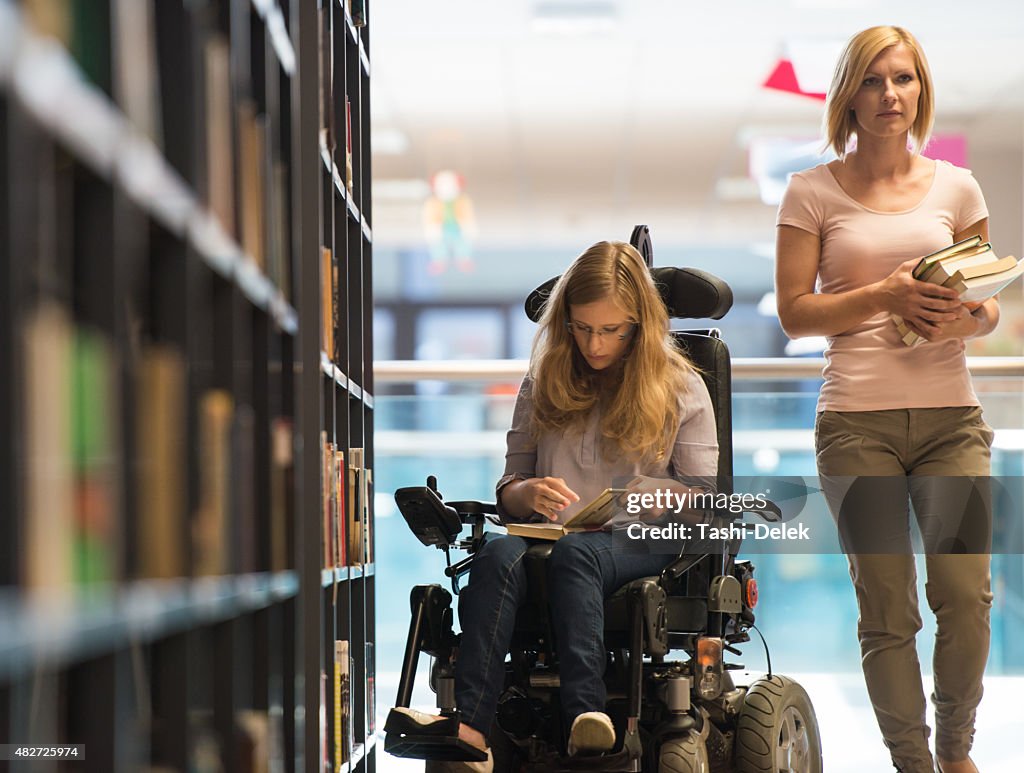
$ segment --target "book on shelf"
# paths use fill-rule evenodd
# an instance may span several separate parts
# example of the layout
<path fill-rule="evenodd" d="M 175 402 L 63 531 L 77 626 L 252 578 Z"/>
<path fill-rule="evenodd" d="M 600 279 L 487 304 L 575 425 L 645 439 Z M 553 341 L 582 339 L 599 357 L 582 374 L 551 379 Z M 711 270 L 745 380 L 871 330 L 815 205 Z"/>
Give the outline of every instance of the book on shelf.
<path fill-rule="evenodd" d="M 321 293 L 321 312 L 322 316 L 321 325 L 321 346 L 333 363 L 334 360 L 334 335 L 335 317 L 334 302 L 335 298 L 334 289 L 334 278 L 335 274 L 331 250 L 327 247 L 321 247 L 321 269 L 320 273 Z"/>
<path fill-rule="evenodd" d="M 332 483 L 334 490 L 335 507 L 333 512 L 336 537 L 335 542 L 335 550 L 337 566 L 347 566 L 348 555 L 347 540 L 346 507 L 346 491 L 345 487 L 346 471 L 345 457 L 344 452 L 335 449 L 335 460 L 332 472 Z"/>
<path fill-rule="evenodd" d="M 159 82 L 157 71 L 153 0 L 113 0 L 111 7 L 111 24 L 115 40 L 112 51 L 114 62 L 114 96 L 131 123 L 158 146 L 162 148 Z"/>
<path fill-rule="evenodd" d="M 346 508 L 348 555 L 348 566 L 356 566 L 362 564 L 362 531 L 358 513 L 360 508 L 359 493 L 359 472 L 357 464 L 361 459 L 361 449 L 350 448 L 348 453 L 347 482 L 346 488 L 348 492 Z"/>
<path fill-rule="evenodd" d="M 70 4 L 67 0 L 22 0 L 22 8 L 26 16 L 27 21 L 38 34 L 53 37 L 66 47 L 70 48 L 73 27 Z"/>
<path fill-rule="evenodd" d="M 364 448 L 350 448 L 347 484 L 347 524 L 348 566 L 360 566 L 369 562 L 368 547 L 368 537 L 370 525 L 370 509 L 369 494 L 372 472 L 364 466 Z"/>
<path fill-rule="evenodd" d="M 347 565 L 348 548 L 346 541 L 346 489 L 345 485 L 346 471 L 344 452 L 337 450 L 333 443 L 328 441 L 326 431 L 321 431 L 322 451 L 322 489 L 323 553 L 323 569 L 329 569 Z"/>
<path fill-rule="evenodd" d="M 365 659 L 364 663 L 365 679 L 366 736 L 371 736 L 376 730 L 375 714 L 376 710 L 375 697 L 375 661 L 374 644 L 371 640 L 365 643 Z"/>
<path fill-rule="evenodd" d="M 171 346 L 151 344 L 142 349 L 136 369 L 135 439 L 137 459 L 136 511 L 138 518 L 136 557 L 138 575 L 147 578 L 170 578 L 184 576 L 187 571 L 185 547 L 187 501 L 185 464 L 187 456 L 185 430 L 187 423 L 186 395 L 187 391 L 186 366 L 183 356 Z"/>
<path fill-rule="evenodd" d="M 987 300 L 1024 274 L 1024 264 L 1012 255 L 1000 258 L 993 251 L 990 244 L 975 236 L 925 257 L 914 268 L 914 277 L 920 280 L 956 290 L 962 303 L 975 303 Z M 893 314 L 893 320 L 903 343 L 908 346 L 914 346 L 923 340 L 901 317 Z"/>
<path fill-rule="evenodd" d="M 226 770 L 226 743 L 230 743 L 232 739 L 223 739 L 217 731 L 212 710 L 204 709 L 200 710 L 192 709 L 188 715 L 188 740 L 189 744 L 188 763 L 188 770 L 206 773 Z"/>
<path fill-rule="evenodd" d="M 112 93 L 110 52 L 112 48 L 111 34 L 113 30 L 108 13 L 98 13 L 94 3 L 78 0 L 23 0 L 21 4 L 29 23 L 39 34 L 51 36 L 60 41 L 74 58 L 85 76 L 108 94 Z"/>
<path fill-rule="evenodd" d="M 60 303 L 43 300 L 27 312 L 23 328 L 24 376 L 24 433 L 23 438 L 25 498 L 23 533 L 22 570 L 23 582 L 29 594 L 52 598 L 64 593 L 72 584 L 72 535 L 74 512 L 74 491 L 69 437 L 71 421 L 70 374 L 73 328 L 68 312 Z"/>
<path fill-rule="evenodd" d="M 352 716 L 351 661 L 349 642 L 345 640 L 336 640 L 334 655 L 334 726 L 335 770 L 340 770 L 341 766 L 350 760 L 354 742 Z"/>
<path fill-rule="evenodd" d="M 207 204 L 225 232 L 233 238 L 237 238 L 234 185 L 234 149 L 232 145 L 231 85 L 230 80 L 230 47 L 225 37 L 218 33 L 208 35 L 203 48 L 205 83 L 206 137 L 206 170 Z"/>
<path fill-rule="evenodd" d="M 350 9 L 353 24 L 357 29 L 366 25 L 366 0 L 351 0 L 351 5 Z"/>
<path fill-rule="evenodd" d="M 328 439 L 328 434 L 326 430 L 321 430 L 321 490 L 323 559 L 322 568 L 327 569 L 335 568 L 336 563 L 334 545 L 337 543 L 332 510 L 331 482 L 334 451 L 334 446 Z"/>
<path fill-rule="evenodd" d="M 351 109 L 351 102 L 346 96 L 345 107 L 346 137 L 345 158 L 345 181 L 347 192 L 351 197 L 353 194 L 353 151 L 352 132 Z"/>
<path fill-rule="evenodd" d="M 279 160 L 272 163 L 271 183 L 269 190 L 271 198 L 270 211 L 271 246 L 268 262 L 268 275 L 273 284 L 279 289 L 285 299 L 291 299 L 290 252 L 289 247 L 290 241 L 288 201 L 288 171 L 286 165 Z"/>
<path fill-rule="evenodd" d="M 231 571 L 229 531 L 231 506 L 231 438 L 233 418 L 235 409 L 233 397 L 226 390 L 212 389 L 200 396 L 198 414 L 199 462 L 199 503 L 193 526 L 193 545 L 194 573 L 198 576 L 222 575 Z"/>
<path fill-rule="evenodd" d="M 70 395 L 72 400 L 71 419 L 71 441 L 75 496 L 73 542 L 74 580 L 80 586 L 108 583 L 120 578 L 121 532 L 121 478 L 119 368 L 111 345 L 106 336 L 94 330 L 77 327 L 73 339 Z"/>
<path fill-rule="evenodd" d="M 329 755 L 329 743 L 327 713 L 328 676 L 325 670 L 321 670 L 320 675 L 319 716 L 319 736 L 321 744 L 321 771 L 327 771 L 332 770 L 332 761 Z"/>
<path fill-rule="evenodd" d="M 239 186 L 241 202 L 241 245 L 244 251 L 263 272 L 266 268 L 264 245 L 264 170 L 267 121 L 265 114 L 257 114 L 257 105 L 252 99 L 243 99 L 238 103 L 237 114 L 239 157 Z"/>
<path fill-rule="evenodd" d="M 374 500 L 373 471 L 371 468 L 367 468 L 365 473 L 366 483 L 365 510 L 364 515 L 365 525 L 365 545 L 364 550 L 367 563 L 371 564 L 375 562 L 374 551 L 374 520 L 371 506 Z"/>
<path fill-rule="evenodd" d="M 340 340 L 337 331 L 343 328 L 344 323 L 341 317 L 342 313 L 341 276 L 338 255 L 332 255 L 331 311 L 332 348 L 330 352 L 332 360 L 341 362 L 341 353 L 339 349 Z"/>
<path fill-rule="evenodd" d="M 232 504 L 231 533 L 231 542 L 236 548 L 236 558 L 232 570 L 244 574 L 259 571 L 259 553 L 254 482 L 256 475 L 255 450 L 256 442 L 256 417 L 252 405 L 240 404 L 235 408 L 231 430 L 231 486 L 230 499 Z"/>
<path fill-rule="evenodd" d="M 267 712 L 269 725 L 268 754 L 268 773 L 283 773 L 286 768 L 284 733 L 284 713 L 282 704 L 278 703 L 271 706 Z"/>
<path fill-rule="evenodd" d="M 335 140 L 334 121 L 332 108 L 333 52 L 330 25 L 330 9 L 327 5 L 318 9 L 319 46 L 320 122 L 320 144 L 329 151 L 333 151 L 335 147 Z"/>
<path fill-rule="evenodd" d="M 69 3 L 72 15 L 72 36 L 69 49 L 87 78 L 108 94 L 112 93 L 111 59 L 108 53 L 112 50 L 111 27 L 108 15 L 97 11 L 94 3 L 81 0 L 75 0 Z"/>
<path fill-rule="evenodd" d="M 235 711 L 235 730 L 236 752 L 235 757 L 239 770 L 251 773 L 269 773 L 270 769 L 269 765 L 271 757 L 271 724 L 269 714 L 265 711 L 249 709 Z"/>
<path fill-rule="evenodd" d="M 294 449 L 293 422 L 290 418 L 279 417 L 272 422 L 271 429 L 270 534 L 270 567 L 272 572 L 279 572 L 287 569 L 291 566 L 292 545 L 289 536 L 295 527 L 293 508 L 294 484 Z"/>
<path fill-rule="evenodd" d="M 544 523 L 506 523 L 507 532 L 511 535 L 538 539 L 557 540 L 569 533 L 599 530 L 621 510 L 620 497 L 626 493 L 626 489 L 616 488 L 607 488 L 571 518 L 563 524 L 550 522 Z"/>
<path fill-rule="evenodd" d="M 24 352 L 24 454 L 25 516 L 22 549 L 22 581 L 30 593 L 52 595 L 72 589 L 87 590 L 106 586 L 124 576 L 121 564 L 123 463 L 121 440 L 120 364 L 106 335 L 96 330 L 73 324 L 69 313 L 59 302 L 42 300 L 26 313 L 23 330 Z"/>

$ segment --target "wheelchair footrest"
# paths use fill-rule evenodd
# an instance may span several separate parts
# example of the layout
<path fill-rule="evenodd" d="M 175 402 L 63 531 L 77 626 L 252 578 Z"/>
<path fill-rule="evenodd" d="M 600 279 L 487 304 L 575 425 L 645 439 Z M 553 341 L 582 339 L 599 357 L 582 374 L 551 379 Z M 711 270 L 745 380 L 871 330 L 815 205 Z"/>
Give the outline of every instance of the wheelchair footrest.
<path fill-rule="evenodd" d="M 438 718 L 416 711 L 400 707 L 391 710 L 385 725 L 385 751 L 395 756 L 415 759 L 482 762 L 487 759 L 487 753 L 458 738 L 459 715 Z"/>
<path fill-rule="evenodd" d="M 622 747 L 619 751 L 593 756 L 583 755 L 572 757 L 549 754 L 543 759 L 534 760 L 524 765 L 523 770 L 527 773 L 576 773 L 580 771 L 587 771 L 611 773 L 634 773 L 641 769 L 643 752 L 638 733 L 634 732 L 625 736 Z"/>

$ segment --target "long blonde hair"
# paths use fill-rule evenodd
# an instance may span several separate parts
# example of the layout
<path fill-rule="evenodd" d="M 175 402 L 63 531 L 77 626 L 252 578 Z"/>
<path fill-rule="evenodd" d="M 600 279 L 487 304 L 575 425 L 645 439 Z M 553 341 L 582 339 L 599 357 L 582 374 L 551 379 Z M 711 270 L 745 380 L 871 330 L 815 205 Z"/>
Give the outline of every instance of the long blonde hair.
<path fill-rule="evenodd" d="M 905 45 L 913 55 L 917 75 L 921 88 L 916 119 L 910 129 L 915 153 L 919 153 L 927 144 L 934 122 L 934 88 L 927 60 L 920 44 L 908 30 L 894 26 L 876 26 L 864 30 L 851 37 L 839 58 L 827 96 L 824 120 L 824 131 L 827 143 L 841 159 L 845 157 L 851 136 L 856 132 L 856 123 L 850 106 L 872 61 L 886 49 L 899 44 Z"/>
<path fill-rule="evenodd" d="M 622 242 L 599 242 L 582 253 L 556 283 L 544 307 L 530 360 L 534 435 L 549 431 L 581 430 L 591 412 L 601 403 L 602 413 L 600 427 L 605 454 L 615 449 L 634 459 L 662 458 L 677 432 L 688 375 L 694 368 L 670 340 L 667 309 L 640 254 L 630 245 Z M 586 364 L 568 328 L 570 305 L 582 305 L 611 298 L 636 324 L 627 352 L 609 373 L 595 373 Z"/>

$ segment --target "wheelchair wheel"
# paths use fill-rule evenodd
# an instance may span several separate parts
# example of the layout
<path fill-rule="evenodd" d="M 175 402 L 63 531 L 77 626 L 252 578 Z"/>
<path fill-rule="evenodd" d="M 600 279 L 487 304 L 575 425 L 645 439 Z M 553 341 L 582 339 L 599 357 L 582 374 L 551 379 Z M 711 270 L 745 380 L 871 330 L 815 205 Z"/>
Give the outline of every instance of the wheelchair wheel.
<path fill-rule="evenodd" d="M 709 773 L 710 768 L 704 742 L 697 733 L 691 733 L 684 737 L 674 738 L 663 741 L 660 747 L 657 773 Z"/>
<path fill-rule="evenodd" d="M 756 680 L 748 689 L 737 725 L 735 744 L 736 773 L 822 773 L 820 734 L 812 705 L 806 692 L 799 684 L 785 676 L 774 675 L 770 678 Z"/>

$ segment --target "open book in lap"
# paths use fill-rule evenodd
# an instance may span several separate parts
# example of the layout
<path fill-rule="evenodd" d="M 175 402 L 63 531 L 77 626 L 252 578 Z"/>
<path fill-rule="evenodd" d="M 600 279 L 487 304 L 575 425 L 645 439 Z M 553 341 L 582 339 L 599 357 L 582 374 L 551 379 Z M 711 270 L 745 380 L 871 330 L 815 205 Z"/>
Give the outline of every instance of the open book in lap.
<path fill-rule="evenodd" d="M 620 488 L 607 488 L 568 521 L 563 524 L 549 522 L 537 523 L 506 523 L 507 532 L 511 535 L 537 539 L 556 540 L 569 533 L 599 530 L 619 512 L 623 506 L 620 499 L 628 490 Z"/>

